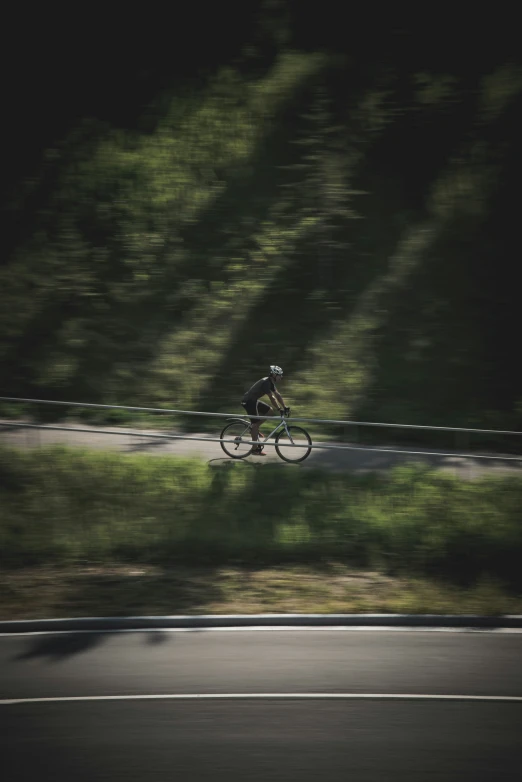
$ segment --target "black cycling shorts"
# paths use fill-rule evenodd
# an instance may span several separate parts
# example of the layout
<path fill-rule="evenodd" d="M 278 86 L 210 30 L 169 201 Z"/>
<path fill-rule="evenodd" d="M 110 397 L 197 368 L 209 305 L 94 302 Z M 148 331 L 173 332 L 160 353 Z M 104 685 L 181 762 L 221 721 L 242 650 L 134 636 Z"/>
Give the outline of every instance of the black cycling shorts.
<path fill-rule="evenodd" d="M 270 406 L 261 400 L 247 400 L 241 403 L 249 417 L 252 423 L 256 423 L 261 420 L 255 416 L 267 416 L 271 414 L 272 410 Z"/>

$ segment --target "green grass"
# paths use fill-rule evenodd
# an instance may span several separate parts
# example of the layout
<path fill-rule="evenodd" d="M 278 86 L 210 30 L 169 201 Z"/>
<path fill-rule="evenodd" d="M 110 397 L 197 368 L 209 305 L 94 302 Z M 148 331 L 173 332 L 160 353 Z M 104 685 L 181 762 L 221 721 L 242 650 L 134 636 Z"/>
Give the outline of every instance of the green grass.
<path fill-rule="evenodd" d="M 338 562 L 325 562 L 319 565 L 286 565 L 267 567 L 230 566 L 216 567 L 199 567 L 148 565 L 75 565 L 71 567 L 43 566 L 0 571 L 0 620 L 82 616 L 118 616 L 135 615 L 293 613 L 385 613 L 480 614 L 493 616 L 522 613 L 522 595 L 510 595 L 501 584 L 490 578 L 483 578 L 469 587 L 459 587 L 441 580 L 388 575 L 375 571 L 358 569 Z"/>
<path fill-rule="evenodd" d="M 484 577 L 494 578 L 513 589 L 520 588 L 522 479 L 504 476 L 463 482 L 452 476 L 419 467 L 400 468 L 389 474 L 360 477 L 307 470 L 285 465 L 265 465 L 260 469 L 248 463 L 229 462 L 217 468 L 201 461 L 165 457 L 131 456 L 54 447 L 35 452 L 0 449 L 0 562 L 5 568 L 51 564 L 66 566 L 77 563 L 132 563 L 215 567 L 230 566 L 272 566 L 284 564 L 315 564 L 335 560 L 361 568 L 374 568 L 386 574 L 444 578 L 457 585 L 469 585 Z"/>

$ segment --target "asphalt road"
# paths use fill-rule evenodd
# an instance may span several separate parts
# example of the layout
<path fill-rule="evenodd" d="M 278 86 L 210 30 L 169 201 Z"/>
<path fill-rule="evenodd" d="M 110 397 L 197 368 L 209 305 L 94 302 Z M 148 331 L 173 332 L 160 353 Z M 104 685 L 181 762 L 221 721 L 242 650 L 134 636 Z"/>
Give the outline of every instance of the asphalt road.
<path fill-rule="evenodd" d="M 0 742 L 2 767 L 10 770 L 5 779 L 102 780 L 342 780 L 514 780 L 522 774 L 522 633 L 475 632 L 361 631 L 323 629 L 260 631 L 85 633 L 0 637 Z M 508 702 L 494 699 L 503 696 L 518 696 L 521 700 Z M 8 699 L 55 699 L 7 703 Z"/>
<path fill-rule="evenodd" d="M 57 443 L 96 449 L 109 449 L 124 453 L 144 453 L 152 455 L 174 455 L 201 458 L 216 467 L 228 466 L 236 462 L 225 455 L 218 443 L 194 439 L 200 437 L 213 437 L 207 433 L 190 434 L 190 440 L 160 440 L 146 435 L 159 434 L 151 430 L 118 429 L 118 427 L 103 427 L 112 430 L 113 434 L 96 433 L 96 428 L 80 424 L 82 432 L 34 429 L 12 426 L 12 422 L 0 419 L 0 443 L 26 448 L 40 448 Z M 398 465 L 414 462 L 449 471 L 463 478 L 470 479 L 481 475 L 498 473 L 522 475 L 522 457 L 518 462 L 506 454 L 489 454 L 484 458 L 460 456 L 451 450 L 413 448 L 415 454 L 407 453 L 407 449 L 391 445 L 378 446 L 394 452 L 361 447 L 354 443 L 342 443 L 352 446 L 352 450 L 314 449 L 307 460 L 300 466 L 310 468 L 318 467 L 330 470 L 349 470 L 356 474 L 387 470 Z M 280 460 L 273 447 L 267 446 L 265 457 L 250 456 L 240 463 L 249 465 L 277 464 L 282 468 L 295 468 Z M 216 438 L 220 428 L 221 418 L 216 428 Z M 123 431 L 132 433 L 123 435 Z"/>

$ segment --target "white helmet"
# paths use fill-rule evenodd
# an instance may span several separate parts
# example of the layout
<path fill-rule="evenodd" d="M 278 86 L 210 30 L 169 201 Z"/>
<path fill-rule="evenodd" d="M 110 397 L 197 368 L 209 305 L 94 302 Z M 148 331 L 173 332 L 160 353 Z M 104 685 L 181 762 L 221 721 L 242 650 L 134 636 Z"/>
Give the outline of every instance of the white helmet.
<path fill-rule="evenodd" d="M 283 375 L 283 371 L 279 366 L 275 365 L 271 365 L 270 368 L 270 374 L 280 377 L 284 376 Z"/>

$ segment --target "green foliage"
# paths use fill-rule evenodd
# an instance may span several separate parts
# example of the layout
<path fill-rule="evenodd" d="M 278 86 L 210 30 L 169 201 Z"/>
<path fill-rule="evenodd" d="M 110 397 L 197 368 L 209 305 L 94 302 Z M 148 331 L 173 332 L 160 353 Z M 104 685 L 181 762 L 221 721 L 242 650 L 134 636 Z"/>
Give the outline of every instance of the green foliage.
<path fill-rule="evenodd" d="M 340 57 L 282 46 L 290 28 L 281 20 L 268 24 L 268 39 L 279 42 L 278 53 L 264 70 L 224 66 L 196 88 L 164 93 L 147 131 L 115 129 L 106 123 L 85 120 L 46 153 L 41 171 L 20 190 L 11 213 L 27 220 L 27 232 L 0 271 L 3 305 L 0 314 L 0 369 L 4 394 L 222 411 L 236 408 L 244 390 L 273 360 L 285 367 L 284 397 L 303 415 L 416 423 L 521 428 L 520 369 L 517 354 L 518 302 L 511 251 L 517 232 L 516 193 L 520 176 L 521 68 L 500 60 L 492 67 L 470 64 L 471 75 L 419 62 L 360 60 L 360 68 Z"/>
<path fill-rule="evenodd" d="M 424 468 L 401 468 L 387 476 L 360 477 L 272 466 L 257 470 L 241 463 L 218 469 L 197 460 L 129 456 L 54 448 L 36 453 L 2 449 L 0 457 L 1 506 L 0 545 L 3 565 L 84 562 L 143 562 L 199 564 L 313 562 L 329 559 L 343 560 L 356 566 L 381 568 L 388 572 L 444 576 L 463 585 L 486 575 L 520 588 L 522 482 L 517 478 L 494 478 L 465 482 Z"/>

